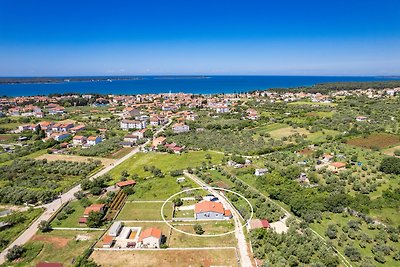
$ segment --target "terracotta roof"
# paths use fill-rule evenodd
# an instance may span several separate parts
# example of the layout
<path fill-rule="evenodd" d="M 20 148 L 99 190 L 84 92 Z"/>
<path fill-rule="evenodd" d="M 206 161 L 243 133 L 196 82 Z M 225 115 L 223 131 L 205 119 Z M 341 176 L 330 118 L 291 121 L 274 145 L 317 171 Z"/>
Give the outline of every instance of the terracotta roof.
<path fill-rule="evenodd" d="M 91 136 L 87 138 L 89 139 L 88 140 L 90 141 L 94 141 L 98 138 L 94 136 Z"/>
<path fill-rule="evenodd" d="M 104 209 L 105 204 L 92 204 L 91 206 L 87 207 L 84 211 L 84 215 L 89 215 L 91 211 L 92 212 L 100 212 L 103 207 Z"/>
<path fill-rule="evenodd" d="M 224 208 L 222 204 L 218 202 L 204 201 L 203 202 L 197 203 L 195 205 L 195 213 L 206 212 L 215 212 L 219 213 L 224 214 Z"/>
<path fill-rule="evenodd" d="M 232 215 L 232 214 L 230 210 L 225 210 L 224 212 L 224 216 L 227 217 L 233 216 Z"/>
<path fill-rule="evenodd" d="M 140 242 L 144 240 L 143 239 L 150 237 L 162 238 L 161 237 L 162 235 L 161 230 L 160 230 L 156 228 L 149 228 L 141 232 L 140 236 L 138 241 Z"/>
<path fill-rule="evenodd" d="M 113 237 L 109 235 L 105 235 L 102 240 L 103 244 L 108 244 L 112 243 L 113 239 Z"/>
<path fill-rule="evenodd" d="M 136 183 L 136 181 L 132 180 L 126 180 L 128 181 L 124 181 L 116 183 L 117 186 L 119 187 L 123 187 L 133 185 L 137 184 Z"/>
<path fill-rule="evenodd" d="M 340 162 L 334 162 L 330 165 L 333 166 L 336 168 L 342 168 L 346 166 L 346 163 Z"/>
<path fill-rule="evenodd" d="M 86 224 L 87 222 L 87 218 L 83 217 L 80 217 L 78 221 L 78 223 L 82 224 Z"/>

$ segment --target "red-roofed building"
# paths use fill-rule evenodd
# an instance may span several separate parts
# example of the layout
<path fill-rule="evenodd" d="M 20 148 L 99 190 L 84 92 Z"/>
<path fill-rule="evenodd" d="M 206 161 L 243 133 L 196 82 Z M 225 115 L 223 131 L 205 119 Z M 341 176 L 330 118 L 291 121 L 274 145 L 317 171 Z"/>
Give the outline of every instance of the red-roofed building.
<path fill-rule="evenodd" d="M 111 247 L 113 243 L 113 237 L 109 235 L 105 235 L 102 240 L 103 248 L 111 248 Z"/>
<path fill-rule="evenodd" d="M 105 209 L 105 204 L 93 204 L 91 205 L 84 210 L 84 217 L 88 217 L 91 211 L 92 212 L 104 213 Z"/>
<path fill-rule="evenodd" d="M 195 217 L 196 219 L 205 220 L 203 219 L 209 220 L 213 220 L 224 219 L 224 215 L 225 211 L 223 206 L 222 203 L 218 202 L 206 201 L 201 201 L 203 202 L 196 203 L 195 206 Z"/>
<path fill-rule="evenodd" d="M 152 248 L 159 248 L 161 243 L 162 234 L 161 230 L 160 230 L 156 228 L 149 228 L 141 232 L 138 240 L 139 244 L 143 247 Z"/>
<path fill-rule="evenodd" d="M 132 186 L 136 184 L 136 181 L 132 180 L 126 180 L 128 181 L 123 181 L 116 183 L 116 187 L 117 186 L 121 188 L 128 186 Z"/>

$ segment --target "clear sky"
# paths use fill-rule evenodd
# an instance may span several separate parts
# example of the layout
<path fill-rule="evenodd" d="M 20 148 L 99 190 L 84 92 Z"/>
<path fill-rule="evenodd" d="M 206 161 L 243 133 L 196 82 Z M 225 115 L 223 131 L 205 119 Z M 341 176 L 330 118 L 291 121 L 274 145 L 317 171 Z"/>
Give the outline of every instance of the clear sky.
<path fill-rule="evenodd" d="M 304 75 L 400 75 L 400 0 L 266 0 L 260 1 L 212 0 L 159 1 L 145 0 L 120 1 L 116 0 L 0 0 L 0 76 L 116 75 L 189 74 Z"/>

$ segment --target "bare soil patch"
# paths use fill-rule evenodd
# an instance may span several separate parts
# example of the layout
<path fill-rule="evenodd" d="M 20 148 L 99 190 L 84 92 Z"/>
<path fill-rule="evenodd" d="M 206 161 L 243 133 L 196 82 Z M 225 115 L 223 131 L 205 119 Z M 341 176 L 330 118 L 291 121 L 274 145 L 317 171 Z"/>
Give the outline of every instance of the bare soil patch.
<path fill-rule="evenodd" d="M 400 144 L 400 137 L 395 135 L 385 134 L 373 134 L 364 138 L 364 137 L 355 138 L 347 141 L 347 144 L 364 148 L 372 149 L 373 148 L 384 148 L 392 146 L 398 144 Z"/>
<path fill-rule="evenodd" d="M 32 240 L 37 241 L 41 241 L 52 244 L 53 245 L 58 248 L 61 248 L 66 247 L 70 239 L 66 238 L 59 237 L 45 236 L 39 235 L 35 235 L 32 239 Z"/>

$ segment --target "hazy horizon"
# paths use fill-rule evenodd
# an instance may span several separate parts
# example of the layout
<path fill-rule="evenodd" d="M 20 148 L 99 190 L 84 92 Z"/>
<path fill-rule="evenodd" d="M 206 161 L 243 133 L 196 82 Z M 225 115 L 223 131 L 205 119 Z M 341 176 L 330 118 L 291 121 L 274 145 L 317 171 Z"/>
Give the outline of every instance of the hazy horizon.
<path fill-rule="evenodd" d="M 299 76 L 400 76 L 400 2 L 395 0 L 383 0 L 378 4 L 374 1 L 341 0 L 330 2 L 323 2 L 314 0 L 270 2 L 266 1 L 206 1 L 198 2 L 176 1 L 153 1 L 149 2 L 121 1 L 42 1 L 40 5 L 34 0 L 4 0 L 0 6 L 0 76 L 4 77 L 87 76 L 197 75 L 266 75 Z"/>

